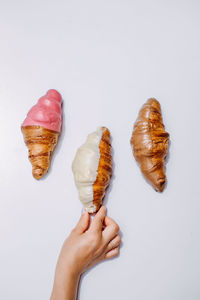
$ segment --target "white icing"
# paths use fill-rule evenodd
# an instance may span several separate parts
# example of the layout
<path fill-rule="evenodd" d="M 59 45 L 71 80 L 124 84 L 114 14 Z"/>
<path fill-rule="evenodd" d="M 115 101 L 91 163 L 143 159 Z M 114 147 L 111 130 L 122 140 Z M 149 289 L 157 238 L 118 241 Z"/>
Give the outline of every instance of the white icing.
<path fill-rule="evenodd" d="M 92 133 L 88 135 L 86 142 L 78 149 L 72 164 L 72 170 L 74 175 L 75 183 L 79 193 L 79 198 L 85 207 L 88 212 L 91 213 L 95 212 L 96 208 L 93 203 L 93 185 L 96 179 L 100 156 L 99 144 L 101 140 L 102 136 L 102 129 L 101 127 L 97 129 L 97 131 Z"/>

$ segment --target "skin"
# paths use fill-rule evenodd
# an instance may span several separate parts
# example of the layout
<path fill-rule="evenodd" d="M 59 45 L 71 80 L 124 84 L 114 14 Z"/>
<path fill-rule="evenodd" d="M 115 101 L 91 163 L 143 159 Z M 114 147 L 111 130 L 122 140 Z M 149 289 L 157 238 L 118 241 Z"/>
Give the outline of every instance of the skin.
<path fill-rule="evenodd" d="M 93 266 L 100 262 L 114 257 L 118 255 L 121 239 L 118 233 L 119 231 L 119 226 L 115 221 L 106 215 L 106 210 L 104 206 L 102 206 L 90 224 L 90 215 L 85 211 L 67 239 L 65 241 L 61 250 L 58 260 L 55 273 L 54 284 L 52 294 L 50 300 L 76 300 L 79 281 L 81 274 Z"/>

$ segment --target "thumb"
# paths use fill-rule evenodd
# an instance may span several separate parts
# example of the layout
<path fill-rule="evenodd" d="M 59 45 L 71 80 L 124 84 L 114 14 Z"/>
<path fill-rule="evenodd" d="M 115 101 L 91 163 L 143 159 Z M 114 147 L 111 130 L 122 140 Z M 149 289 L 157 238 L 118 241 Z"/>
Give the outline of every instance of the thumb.
<path fill-rule="evenodd" d="M 76 232 L 81 234 L 82 233 L 83 233 L 88 229 L 90 221 L 89 213 L 85 210 L 84 211 L 84 212 L 81 216 L 75 228 Z"/>

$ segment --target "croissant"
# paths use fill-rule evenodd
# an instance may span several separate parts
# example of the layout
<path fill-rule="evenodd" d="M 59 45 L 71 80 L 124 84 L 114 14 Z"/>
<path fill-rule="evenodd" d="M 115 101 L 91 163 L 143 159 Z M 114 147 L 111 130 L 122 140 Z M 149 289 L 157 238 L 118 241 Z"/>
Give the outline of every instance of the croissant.
<path fill-rule="evenodd" d="M 77 187 L 79 193 L 79 197 L 85 208 L 89 213 L 93 213 L 97 212 L 102 204 L 103 199 L 105 195 L 106 188 L 108 187 L 112 173 L 112 159 L 110 134 L 109 130 L 105 127 L 101 127 L 97 129 L 97 131 L 92 133 L 88 135 L 86 142 L 78 149 L 73 162 L 72 166 L 72 170 L 74 175 L 75 183 Z"/>
<path fill-rule="evenodd" d="M 166 181 L 165 168 L 165 159 L 168 153 L 168 149 L 169 135 L 165 130 L 162 119 L 160 103 L 155 99 L 151 98 L 143 105 L 140 111 L 137 119 L 134 125 L 134 129 L 132 134 L 131 141 L 134 157 L 139 164 L 142 172 L 145 177 L 150 183 L 156 191 L 162 192 L 165 186 Z"/>
<path fill-rule="evenodd" d="M 61 129 L 61 125 L 62 121 L 61 112 L 62 99 L 60 94 L 55 90 L 49 90 L 44 96 L 39 99 L 37 104 L 31 108 L 27 115 L 27 116 L 22 125 L 21 128 L 24 138 L 25 143 L 28 148 L 29 152 L 29 159 L 32 165 L 32 174 L 35 179 L 39 179 L 43 177 L 47 172 L 49 168 L 53 152 L 57 144 Z"/>

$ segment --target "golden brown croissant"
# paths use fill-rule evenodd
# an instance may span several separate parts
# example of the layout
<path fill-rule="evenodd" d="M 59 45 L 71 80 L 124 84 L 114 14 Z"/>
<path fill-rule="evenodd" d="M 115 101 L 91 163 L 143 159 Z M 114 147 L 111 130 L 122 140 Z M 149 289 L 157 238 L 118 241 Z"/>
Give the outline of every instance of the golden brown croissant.
<path fill-rule="evenodd" d="M 56 145 L 58 141 L 59 133 L 45 128 L 41 126 L 24 126 L 26 127 L 22 127 L 22 132 L 24 136 L 24 140 L 28 148 L 29 152 L 29 159 L 32 165 L 32 173 L 35 179 L 39 179 L 44 176 L 47 172 L 50 165 L 52 154 Z"/>
<path fill-rule="evenodd" d="M 21 127 L 22 132 L 24 136 L 24 139 L 29 151 L 29 159 L 32 165 L 32 172 L 35 179 L 39 179 L 44 176 L 47 172 L 49 168 L 53 151 L 58 141 L 58 138 L 60 134 L 62 121 L 62 108 L 61 110 L 62 100 L 61 95 L 55 90 L 51 89 L 42 97 L 38 100 L 37 104 L 32 107 L 28 113 L 26 118 L 23 123 Z"/>
<path fill-rule="evenodd" d="M 131 144 L 133 149 L 133 153 L 137 162 L 139 163 L 141 170 L 145 177 L 151 184 L 156 190 L 162 192 L 165 186 L 166 181 L 165 168 L 165 159 L 168 153 L 168 148 L 169 134 L 165 130 L 162 119 L 160 103 L 155 99 L 151 98 L 144 104 L 140 111 L 137 119 L 134 125 L 134 128 L 131 139 Z"/>
<path fill-rule="evenodd" d="M 85 143 L 79 148 L 73 161 L 72 168 L 74 175 L 75 182 L 79 192 L 79 197 L 85 208 L 89 213 L 97 212 L 102 204 L 103 197 L 105 196 L 105 191 L 109 184 L 112 173 L 112 157 L 111 148 L 110 133 L 108 129 L 104 127 L 100 127 L 96 132 L 89 134 Z"/>

